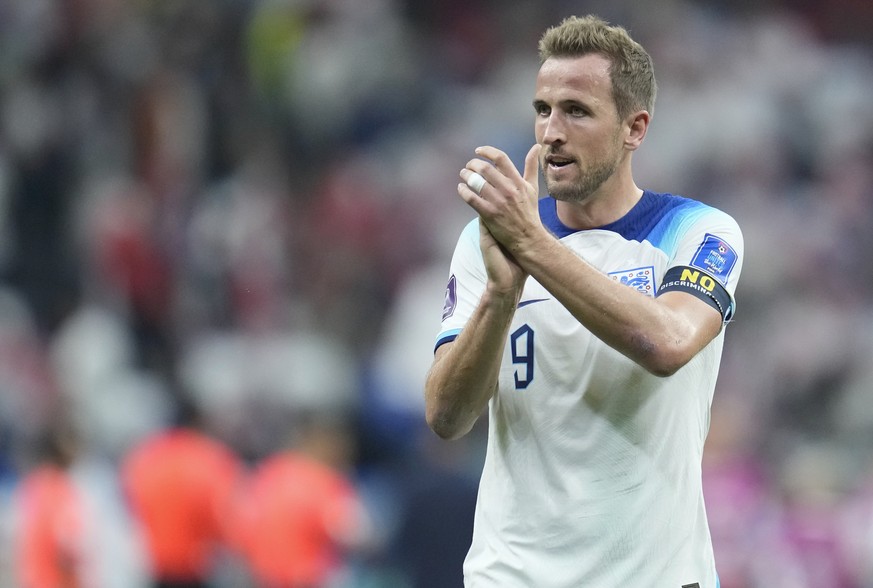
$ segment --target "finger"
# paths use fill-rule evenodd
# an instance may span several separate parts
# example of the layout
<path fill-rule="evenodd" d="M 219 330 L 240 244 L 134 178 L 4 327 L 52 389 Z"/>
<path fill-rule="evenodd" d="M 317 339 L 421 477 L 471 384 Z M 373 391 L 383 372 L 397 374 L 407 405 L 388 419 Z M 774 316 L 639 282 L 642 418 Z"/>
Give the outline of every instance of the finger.
<path fill-rule="evenodd" d="M 529 151 L 525 158 L 524 172 L 523 176 L 525 181 L 536 188 L 538 185 L 539 159 L 539 154 L 541 150 L 541 145 L 537 144 L 534 144 Z"/>
<path fill-rule="evenodd" d="M 483 176 L 476 172 L 471 172 L 473 173 L 469 174 L 466 180 L 466 184 L 475 192 L 480 196 L 482 190 L 485 186 L 487 182 Z"/>
<path fill-rule="evenodd" d="M 457 186 L 457 191 L 461 198 L 472 208 L 478 213 L 481 214 L 484 212 L 483 207 L 485 205 L 486 201 L 475 192 L 465 183 L 459 183 Z"/>
<path fill-rule="evenodd" d="M 467 167 L 467 168 L 462 169 L 459 175 L 466 185 L 478 195 L 481 195 L 482 189 L 487 185 L 487 181 L 483 176 L 483 175 Z"/>
<path fill-rule="evenodd" d="M 507 154 L 501 150 L 491 146 L 482 146 L 475 149 L 475 154 L 491 162 L 493 166 L 505 177 L 511 179 L 521 177 L 515 166 Z M 489 175 L 483 174 L 486 178 L 490 180 Z"/>
<path fill-rule="evenodd" d="M 490 185 L 508 190 L 519 190 L 525 194 L 529 190 L 522 185 L 523 183 L 533 188 L 535 194 L 539 193 L 539 180 L 538 182 L 540 145 L 535 143 L 525 157 L 524 172 L 520 172 L 506 153 L 496 148 L 489 146 L 478 147 L 475 151 L 482 159 L 470 161 L 467 167 L 478 172 L 481 166 L 486 168 L 480 172 Z"/>

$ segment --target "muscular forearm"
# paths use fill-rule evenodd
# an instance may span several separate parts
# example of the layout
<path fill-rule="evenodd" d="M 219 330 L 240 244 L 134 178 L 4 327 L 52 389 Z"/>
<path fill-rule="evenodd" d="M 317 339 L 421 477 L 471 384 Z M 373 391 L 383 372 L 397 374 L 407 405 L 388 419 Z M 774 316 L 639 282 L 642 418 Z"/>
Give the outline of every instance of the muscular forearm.
<path fill-rule="evenodd" d="M 540 235 L 527 241 L 513 251 L 518 263 L 549 291 L 588 329 L 606 343 L 656 375 L 670 375 L 691 359 L 719 331 L 720 323 L 716 313 L 705 322 L 688 320 L 690 309 L 679 310 L 667 302 L 640 294 L 631 288 L 612 280 L 583 260 L 550 235 Z M 706 312 L 710 310 L 694 307 L 693 312 Z"/>
<path fill-rule="evenodd" d="M 496 390 L 501 360 L 510 324 L 515 311 L 520 293 L 496 293 L 486 289 L 473 316 L 455 341 L 440 347 L 425 384 L 426 420 L 431 429 L 444 439 L 455 439 L 468 433 Z"/>

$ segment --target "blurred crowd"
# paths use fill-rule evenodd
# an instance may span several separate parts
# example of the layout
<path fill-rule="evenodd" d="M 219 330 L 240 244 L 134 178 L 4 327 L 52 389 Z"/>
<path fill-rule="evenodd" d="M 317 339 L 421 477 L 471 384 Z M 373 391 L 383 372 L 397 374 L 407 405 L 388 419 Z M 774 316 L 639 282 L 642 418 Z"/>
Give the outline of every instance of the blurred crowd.
<path fill-rule="evenodd" d="M 451 250 L 471 212 L 456 196 L 457 173 L 478 145 L 495 144 L 520 163 L 533 140 L 531 101 L 540 32 L 571 13 L 593 12 L 627 27 L 653 54 L 660 88 L 653 126 L 634 162 L 640 186 L 694 197 L 733 214 L 745 232 L 746 259 L 716 394 L 704 467 L 706 495 L 722 588 L 862 588 L 873 587 L 873 166 L 873 5 L 853 0 L 690 1 L 446 0 L 1 0 L 0 5 L 0 586 L 29 588 L 162 586 L 444 588 L 460 585 L 460 567 L 469 539 L 484 430 L 452 444 L 436 440 L 424 427 L 421 393 L 439 321 Z"/>

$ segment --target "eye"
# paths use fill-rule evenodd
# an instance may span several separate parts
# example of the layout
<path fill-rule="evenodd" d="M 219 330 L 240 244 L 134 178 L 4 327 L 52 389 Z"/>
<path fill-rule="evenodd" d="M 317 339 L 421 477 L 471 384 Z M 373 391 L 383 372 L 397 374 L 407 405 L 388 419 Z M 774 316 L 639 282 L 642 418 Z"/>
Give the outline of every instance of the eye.
<path fill-rule="evenodd" d="M 578 105 L 571 105 L 568 109 L 569 114 L 574 117 L 583 117 L 588 115 L 587 110 L 582 107 Z"/>
<path fill-rule="evenodd" d="M 534 106 L 535 111 L 538 116 L 548 116 L 552 110 L 544 103 L 535 103 Z"/>

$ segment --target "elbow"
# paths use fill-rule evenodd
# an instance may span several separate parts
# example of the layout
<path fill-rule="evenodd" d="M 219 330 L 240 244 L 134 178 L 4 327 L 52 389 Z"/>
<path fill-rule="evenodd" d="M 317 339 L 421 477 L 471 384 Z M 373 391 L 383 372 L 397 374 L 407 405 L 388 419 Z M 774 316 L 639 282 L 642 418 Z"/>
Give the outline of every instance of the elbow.
<path fill-rule="evenodd" d="M 454 427 L 444 419 L 432 419 L 428 418 L 427 421 L 428 426 L 432 432 L 436 434 L 440 439 L 447 440 L 455 440 L 460 436 Z"/>
<path fill-rule="evenodd" d="M 425 415 L 426 422 L 429 428 L 439 437 L 444 440 L 455 440 L 465 435 L 472 426 L 464 426 L 460 419 L 444 410 L 438 410 L 431 407 L 427 407 Z"/>
<path fill-rule="evenodd" d="M 658 361 L 650 361 L 642 365 L 648 372 L 657 377 L 664 378 L 672 376 L 687 363 L 687 361 L 677 362 L 677 361 L 662 360 Z"/>
<path fill-rule="evenodd" d="M 664 378 L 672 376 L 688 363 L 694 355 L 678 345 L 665 345 L 647 344 L 639 347 L 639 351 L 636 362 L 653 375 L 660 378 Z"/>
<path fill-rule="evenodd" d="M 457 399 L 457 394 L 449 393 L 431 379 L 430 374 L 425 385 L 425 420 L 428 427 L 440 438 L 446 440 L 455 440 L 465 435 L 472 428 L 475 417 L 471 419 L 466 418 L 466 411 L 462 402 Z"/>

